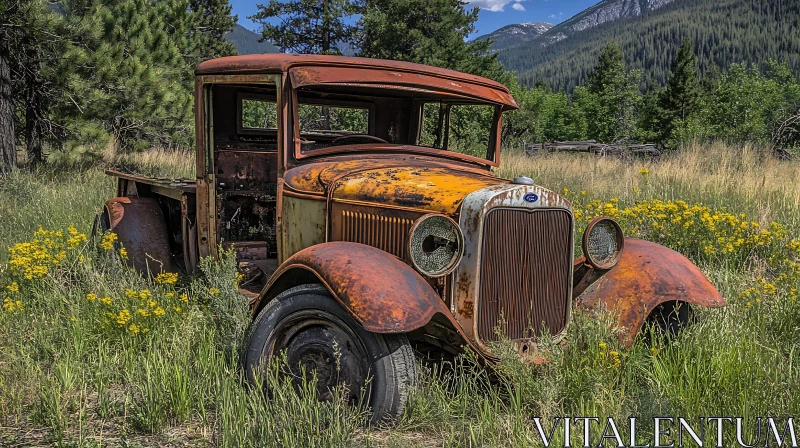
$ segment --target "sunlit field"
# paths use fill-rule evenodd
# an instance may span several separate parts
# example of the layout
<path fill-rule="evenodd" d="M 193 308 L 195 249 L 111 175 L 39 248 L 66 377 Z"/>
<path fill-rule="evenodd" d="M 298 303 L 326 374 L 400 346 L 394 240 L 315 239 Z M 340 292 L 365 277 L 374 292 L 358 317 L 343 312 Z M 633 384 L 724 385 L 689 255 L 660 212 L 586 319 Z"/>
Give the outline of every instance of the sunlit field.
<path fill-rule="evenodd" d="M 193 177 L 192 154 L 155 149 L 133 156 L 108 153 L 89 168 L 59 159 L 32 172 L 19 170 L 0 179 L 0 446 L 481 446 L 541 446 L 532 416 L 547 422 L 562 416 L 616 417 L 627 441 L 627 417 L 679 416 L 688 419 L 710 416 L 785 417 L 800 414 L 800 294 L 800 162 L 778 161 L 756 147 L 692 146 L 656 161 L 631 161 L 572 154 L 526 155 L 506 152 L 498 175 L 508 178 L 523 174 L 572 200 L 580 231 L 593 216 L 607 215 L 619 220 L 626 234 L 658 242 L 688 255 L 705 273 L 731 305 L 724 309 L 696 309 L 694 324 L 675 339 L 639 338 L 630 351 L 621 346 L 609 315 L 577 311 L 563 343 L 542 340 L 550 362 L 533 367 L 509 355 L 491 375 L 468 355 L 445 366 L 421 365 L 423 381 L 412 394 L 403 419 L 394 427 L 365 427 L 365 412 L 347 406 L 340 399 L 318 404 L 312 387 L 294 390 L 275 372 L 263 378 L 273 393 L 268 397 L 245 384 L 238 359 L 249 321 L 248 301 L 237 293 L 237 277 L 232 260 L 202 262 L 203 275 L 185 279 L 167 275 L 146 279 L 121 266 L 120 256 L 112 255 L 113 235 L 92 235 L 93 218 L 116 188 L 102 170 L 111 163 L 152 176 Z M 641 427 L 638 439 L 652 442 L 652 426 Z M 749 419 L 744 441 L 755 442 L 757 433 Z M 712 445 L 716 433 L 708 431 L 705 438 Z M 734 427 L 725 436 L 735 441 Z"/>

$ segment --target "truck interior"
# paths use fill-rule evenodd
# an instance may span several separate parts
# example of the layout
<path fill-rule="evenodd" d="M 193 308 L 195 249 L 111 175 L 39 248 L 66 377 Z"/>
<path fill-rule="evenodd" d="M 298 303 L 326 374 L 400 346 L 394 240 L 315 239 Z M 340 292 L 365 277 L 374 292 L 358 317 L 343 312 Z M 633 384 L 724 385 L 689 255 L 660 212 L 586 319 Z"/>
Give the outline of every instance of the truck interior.
<path fill-rule="evenodd" d="M 277 267 L 276 213 L 278 168 L 278 138 L 277 93 L 274 85 L 245 86 L 229 85 L 214 85 L 212 93 L 213 148 L 216 200 L 217 232 L 225 248 L 235 247 L 240 268 L 246 277 L 242 284 L 243 289 L 257 294 L 269 276 Z"/>

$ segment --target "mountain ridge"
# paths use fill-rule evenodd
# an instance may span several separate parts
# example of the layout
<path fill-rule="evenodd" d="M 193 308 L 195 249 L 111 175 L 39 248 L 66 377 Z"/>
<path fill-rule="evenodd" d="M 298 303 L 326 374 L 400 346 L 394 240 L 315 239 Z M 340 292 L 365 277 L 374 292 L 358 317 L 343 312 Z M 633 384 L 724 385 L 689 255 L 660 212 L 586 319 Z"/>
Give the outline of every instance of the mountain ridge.
<path fill-rule="evenodd" d="M 633 5 L 632 0 L 606 0 L 553 27 L 537 39 L 499 50 L 498 58 L 507 70 L 517 72 L 519 81 L 528 86 L 542 83 L 554 89 L 571 91 L 577 85 L 585 84 L 603 46 L 613 43 L 620 47 L 629 66 L 643 71 L 643 87 L 664 83 L 669 73 L 669 67 L 684 39 L 690 39 L 697 55 L 700 74 L 706 74 L 720 68 L 724 69 L 735 63 L 753 63 L 766 70 L 769 59 L 787 63 L 793 73 L 800 74 L 800 34 L 797 30 L 800 22 L 800 2 L 787 2 L 783 0 L 656 0 L 639 0 L 637 9 L 633 6 L 626 10 L 624 5 Z M 584 22 L 587 17 L 615 18 L 574 31 L 571 27 Z M 562 31 L 568 37 L 553 41 L 547 41 Z M 599 14 L 600 8 L 614 6 L 617 10 L 606 9 L 606 15 Z M 623 17 L 622 11 L 637 12 L 632 17 Z"/>
<path fill-rule="evenodd" d="M 474 40 L 492 40 L 490 48 L 495 51 L 512 46 L 538 38 L 552 28 L 553 24 L 546 22 L 526 22 L 528 23 L 513 24 L 507 25 L 487 34 L 478 37 Z"/>

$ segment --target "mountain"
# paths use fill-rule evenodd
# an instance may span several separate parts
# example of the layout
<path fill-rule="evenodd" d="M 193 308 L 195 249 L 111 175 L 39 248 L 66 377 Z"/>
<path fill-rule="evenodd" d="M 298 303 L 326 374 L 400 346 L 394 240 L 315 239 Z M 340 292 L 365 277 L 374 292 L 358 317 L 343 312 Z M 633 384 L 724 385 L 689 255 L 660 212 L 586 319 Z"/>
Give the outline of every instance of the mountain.
<path fill-rule="evenodd" d="M 237 50 L 237 53 L 241 55 L 248 54 L 273 53 L 279 52 L 279 49 L 269 42 L 259 42 L 261 35 L 236 23 L 233 28 L 226 38 L 229 42 L 233 43 Z"/>
<path fill-rule="evenodd" d="M 770 59 L 785 62 L 795 74 L 800 74 L 800 0 L 606 0 L 554 27 L 538 38 L 498 51 L 498 57 L 507 69 L 517 72 L 520 81 L 529 86 L 542 83 L 554 89 L 571 91 L 576 85 L 585 84 L 596 63 L 601 48 L 613 42 L 621 48 L 630 67 L 642 70 L 645 87 L 664 83 L 669 73 L 669 67 L 684 39 L 690 39 L 696 51 L 701 74 L 714 70 L 714 67 L 726 68 L 733 63 L 755 63 L 763 68 Z"/>
<path fill-rule="evenodd" d="M 675 0 L 604 0 L 561 23 L 553 27 L 543 37 L 547 44 L 560 41 L 578 32 L 601 25 L 605 23 L 628 18 L 637 17 L 647 12 L 656 10 L 670 3 Z"/>
<path fill-rule="evenodd" d="M 496 51 L 517 45 L 521 43 L 530 41 L 537 38 L 552 28 L 552 24 L 545 22 L 531 22 L 527 23 L 515 24 L 505 26 L 489 34 L 478 37 L 476 40 L 484 40 L 489 39 L 493 41 L 490 48 Z"/>

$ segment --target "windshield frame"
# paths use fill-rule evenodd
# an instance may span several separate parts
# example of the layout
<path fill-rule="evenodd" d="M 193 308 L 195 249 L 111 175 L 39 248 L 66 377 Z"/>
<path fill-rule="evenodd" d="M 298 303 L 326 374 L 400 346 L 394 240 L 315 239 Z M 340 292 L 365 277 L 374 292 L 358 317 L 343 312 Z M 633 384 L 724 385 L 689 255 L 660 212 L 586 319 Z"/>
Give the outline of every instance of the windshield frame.
<path fill-rule="evenodd" d="M 454 95 L 448 92 L 427 91 L 436 97 L 414 101 L 419 117 L 413 120 L 414 134 L 418 135 L 421 130 L 423 115 L 422 104 L 434 102 L 445 103 L 455 105 L 461 104 L 490 106 L 495 110 L 491 126 L 486 158 L 477 157 L 450 150 L 439 149 L 410 143 L 390 143 L 350 144 L 334 146 L 310 150 L 303 150 L 300 125 L 298 89 L 291 87 L 289 98 L 291 104 L 289 108 L 290 116 L 288 120 L 292 127 L 291 133 L 294 159 L 298 161 L 329 155 L 373 152 L 384 153 L 420 154 L 449 159 L 453 159 L 487 167 L 498 167 L 500 163 L 500 141 L 504 108 L 502 104 L 470 97 Z M 361 109 L 367 102 L 331 100 L 314 100 L 308 104 L 321 105 L 316 103 L 328 103 L 332 106 L 337 105 L 345 107 L 358 105 Z M 376 110 L 373 105 L 369 104 L 369 132 L 373 133 Z M 401 85 L 395 86 L 383 85 L 389 92 L 396 89 L 406 90 L 407 88 Z M 364 85 L 375 89 L 375 86 Z M 354 88 L 359 86 L 353 83 Z"/>

